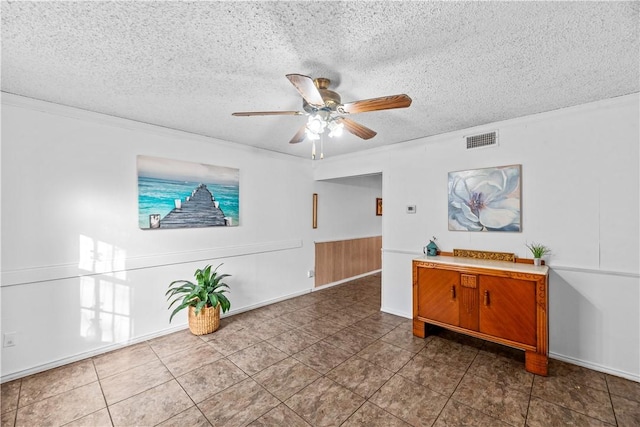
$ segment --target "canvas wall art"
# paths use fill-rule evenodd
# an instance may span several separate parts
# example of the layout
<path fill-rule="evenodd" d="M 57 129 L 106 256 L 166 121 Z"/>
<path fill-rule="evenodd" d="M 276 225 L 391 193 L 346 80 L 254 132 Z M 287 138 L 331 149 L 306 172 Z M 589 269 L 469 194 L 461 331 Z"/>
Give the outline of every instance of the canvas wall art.
<path fill-rule="evenodd" d="M 488 231 L 521 232 L 521 165 L 505 166 L 453 172 L 448 173 L 448 229 L 454 231 Z"/>
<path fill-rule="evenodd" d="M 138 222 L 140 229 L 157 229 L 226 226 L 239 226 L 239 169 L 146 156 L 137 156 L 138 184 L 138 203 L 139 209 Z"/>

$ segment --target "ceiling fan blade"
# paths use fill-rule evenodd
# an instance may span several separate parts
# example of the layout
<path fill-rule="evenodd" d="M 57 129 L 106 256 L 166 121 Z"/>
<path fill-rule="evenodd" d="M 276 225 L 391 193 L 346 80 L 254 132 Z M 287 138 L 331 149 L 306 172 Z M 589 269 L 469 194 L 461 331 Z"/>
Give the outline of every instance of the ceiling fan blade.
<path fill-rule="evenodd" d="M 346 130 L 355 135 L 363 139 L 367 140 L 372 138 L 378 133 L 348 118 L 340 117 L 336 119 L 339 123 L 343 123 Z"/>
<path fill-rule="evenodd" d="M 311 78 L 307 76 L 298 74 L 287 74 L 286 76 L 290 81 L 296 88 L 303 98 L 311 105 L 319 108 L 324 107 L 325 103 L 318 89 Z"/>
<path fill-rule="evenodd" d="M 338 108 L 338 111 L 342 113 L 358 113 L 381 110 L 400 108 L 405 108 L 411 106 L 412 100 L 407 94 L 401 94 L 399 95 L 395 95 L 369 99 L 344 104 Z"/>
<path fill-rule="evenodd" d="M 257 111 L 255 112 L 235 112 L 231 114 L 234 116 L 257 116 L 278 115 L 302 115 L 306 113 L 298 111 Z"/>
<path fill-rule="evenodd" d="M 298 143 L 302 142 L 305 138 L 306 134 L 306 123 L 299 128 L 299 129 L 292 139 L 291 139 L 289 143 L 292 144 Z"/>

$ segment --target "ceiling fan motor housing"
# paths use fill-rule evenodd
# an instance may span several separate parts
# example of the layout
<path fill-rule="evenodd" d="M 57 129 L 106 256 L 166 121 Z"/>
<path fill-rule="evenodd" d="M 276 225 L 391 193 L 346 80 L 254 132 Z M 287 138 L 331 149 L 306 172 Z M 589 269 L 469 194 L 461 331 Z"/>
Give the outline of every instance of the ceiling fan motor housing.
<path fill-rule="evenodd" d="M 320 77 L 313 80 L 314 84 L 317 88 L 325 103 L 325 107 L 319 109 L 327 109 L 330 111 L 335 112 L 338 106 L 341 105 L 341 98 L 339 94 L 333 91 L 328 89 L 328 87 L 330 84 L 330 79 Z M 303 109 L 308 113 L 313 113 L 319 110 L 318 108 L 311 105 L 303 98 Z"/>

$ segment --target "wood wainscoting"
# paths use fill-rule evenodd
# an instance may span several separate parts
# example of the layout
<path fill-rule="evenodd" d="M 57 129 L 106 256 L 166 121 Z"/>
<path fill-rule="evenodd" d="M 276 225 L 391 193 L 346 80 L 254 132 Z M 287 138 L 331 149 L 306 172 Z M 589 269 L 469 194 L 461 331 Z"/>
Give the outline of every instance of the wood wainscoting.
<path fill-rule="evenodd" d="M 363 238 L 315 243 L 315 285 L 316 287 L 350 278 L 373 271 L 380 270 L 382 265 L 381 258 L 382 236 L 376 236 Z"/>

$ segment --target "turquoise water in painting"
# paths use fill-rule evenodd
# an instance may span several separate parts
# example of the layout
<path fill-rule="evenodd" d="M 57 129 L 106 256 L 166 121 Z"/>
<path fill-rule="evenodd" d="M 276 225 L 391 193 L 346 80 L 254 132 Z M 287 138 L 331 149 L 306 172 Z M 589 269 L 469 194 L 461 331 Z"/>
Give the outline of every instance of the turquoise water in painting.
<path fill-rule="evenodd" d="M 138 176 L 138 183 L 139 205 L 139 228 L 149 229 L 149 214 L 160 214 L 162 219 L 175 208 L 174 199 L 180 199 L 184 202 L 187 196 L 191 196 L 192 192 L 202 182 L 176 181 Z M 239 225 L 239 185 L 234 185 L 218 184 L 203 182 L 219 203 L 219 207 L 227 217 L 231 217 L 234 226 Z"/>

